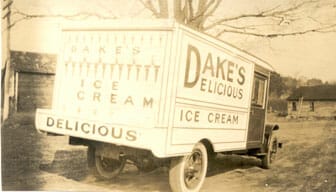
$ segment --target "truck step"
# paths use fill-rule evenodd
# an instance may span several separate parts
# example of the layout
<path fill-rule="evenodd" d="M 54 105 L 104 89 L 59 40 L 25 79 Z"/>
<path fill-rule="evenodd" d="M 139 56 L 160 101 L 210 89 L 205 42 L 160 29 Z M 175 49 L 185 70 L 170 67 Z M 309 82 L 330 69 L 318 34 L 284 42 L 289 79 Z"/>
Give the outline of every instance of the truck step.
<path fill-rule="evenodd" d="M 267 155 L 267 153 L 257 153 L 253 156 L 257 156 L 258 157 Z"/>

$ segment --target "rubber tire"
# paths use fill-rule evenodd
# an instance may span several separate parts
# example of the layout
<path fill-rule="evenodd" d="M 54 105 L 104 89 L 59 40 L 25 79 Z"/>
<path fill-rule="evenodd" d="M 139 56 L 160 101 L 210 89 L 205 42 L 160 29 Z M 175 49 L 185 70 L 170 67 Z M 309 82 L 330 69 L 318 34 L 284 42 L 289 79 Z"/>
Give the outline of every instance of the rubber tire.
<path fill-rule="evenodd" d="M 205 179 L 206 174 L 207 170 L 208 161 L 207 150 L 203 143 L 197 143 L 194 148 L 191 154 L 186 156 L 173 158 L 171 162 L 169 173 L 169 183 L 172 191 L 175 192 L 198 192 L 201 188 Z M 201 173 L 199 181 L 196 187 L 190 188 L 187 186 L 184 180 L 184 168 L 187 161 L 195 151 L 201 154 L 202 164 Z"/>
<path fill-rule="evenodd" d="M 268 139 L 267 146 L 267 153 L 266 155 L 261 157 L 261 167 L 265 169 L 270 169 L 273 162 L 276 156 L 277 146 L 278 148 L 277 137 L 273 134 L 271 134 Z M 275 153 L 273 153 L 274 151 L 272 150 L 275 150 Z"/>
<path fill-rule="evenodd" d="M 93 146 L 88 146 L 87 157 L 88 166 L 90 174 L 94 175 L 96 178 L 105 180 L 112 179 L 119 175 L 120 173 L 123 169 L 126 163 L 126 159 L 122 157 L 118 163 L 120 164 L 117 168 L 112 171 L 108 170 L 104 170 L 104 168 L 102 164 L 102 161 L 100 156 L 96 156 L 95 151 L 95 147 Z M 119 160 L 114 160 L 117 161 Z"/>

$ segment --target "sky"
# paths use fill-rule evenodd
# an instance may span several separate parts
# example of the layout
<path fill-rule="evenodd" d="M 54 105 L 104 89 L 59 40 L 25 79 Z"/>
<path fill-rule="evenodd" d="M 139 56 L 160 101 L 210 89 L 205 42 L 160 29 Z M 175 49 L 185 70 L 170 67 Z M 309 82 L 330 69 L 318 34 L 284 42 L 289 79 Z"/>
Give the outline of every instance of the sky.
<path fill-rule="evenodd" d="M 290 76 L 298 78 L 317 78 L 326 81 L 336 81 L 336 32 L 331 33 L 311 33 L 303 35 L 272 38 L 259 38 L 243 35 L 225 34 L 219 38 L 253 54 L 271 64 L 277 72 L 284 76 Z M 86 1 L 76 0 L 69 1 L 65 0 L 14 0 L 13 8 L 22 12 L 33 14 L 61 14 L 65 15 L 74 14 L 82 12 L 96 13 L 106 16 L 114 16 L 120 18 L 152 18 L 151 13 L 143 7 L 139 0 L 116 1 L 116 0 L 91 0 Z M 46 18 L 42 19 L 36 19 L 24 20 L 18 23 L 12 28 L 11 35 L 11 49 L 16 50 L 49 53 L 57 53 L 58 47 L 57 41 L 58 31 L 60 24 L 64 20 L 56 18 Z M 300 1 L 286 0 L 281 1 L 275 0 L 226 0 L 222 2 L 217 10 L 213 19 L 233 16 L 246 13 L 252 13 L 275 7 L 284 8 L 291 3 Z M 301 12 L 297 12 L 297 17 L 307 16 L 321 19 L 322 22 L 336 23 L 336 0 L 321 0 L 320 7 L 306 8 Z M 284 30 L 293 31 L 300 29 L 302 27 L 310 26 L 313 22 L 312 18 L 310 22 L 300 20 L 292 25 L 288 25 Z M 268 32 L 279 26 L 272 26 L 262 30 Z M 248 23 L 252 21 L 244 19 L 243 23 Z M 19 17 L 13 15 L 13 21 Z"/>

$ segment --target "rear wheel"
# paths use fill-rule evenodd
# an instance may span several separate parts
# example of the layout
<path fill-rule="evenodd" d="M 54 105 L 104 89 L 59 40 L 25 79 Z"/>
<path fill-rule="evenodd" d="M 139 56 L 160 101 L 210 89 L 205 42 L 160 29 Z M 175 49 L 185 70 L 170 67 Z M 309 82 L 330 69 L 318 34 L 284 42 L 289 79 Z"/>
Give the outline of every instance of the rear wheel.
<path fill-rule="evenodd" d="M 266 148 L 266 155 L 261 157 L 261 167 L 265 169 L 269 169 L 271 168 L 271 164 L 275 161 L 278 145 L 277 138 L 274 134 L 271 134 L 268 138 L 268 140 Z"/>
<path fill-rule="evenodd" d="M 171 160 L 171 166 L 169 172 L 169 181 L 172 191 L 177 192 L 195 192 L 199 191 L 205 179 L 208 162 L 207 151 L 206 147 L 201 143 L 195 144 L 195 146 L 191 154 L 186 156 L 182 157 L 175 158 Z"/>
<path fill-rule="evenodd" d="M 126 163 L 126 159 L 122 157 L 121 156 L 119 160 L 116 159 L 108 158 L 96 154 L 96 151 L 94 146 L 89 146 L 88 149 L 88 156 L 87 154 L 88 160 L 88 166 L 90 170 L 90 172 L 98 178 L 101 179 L 111 179 L 117 176 L 123 169 Z"/>

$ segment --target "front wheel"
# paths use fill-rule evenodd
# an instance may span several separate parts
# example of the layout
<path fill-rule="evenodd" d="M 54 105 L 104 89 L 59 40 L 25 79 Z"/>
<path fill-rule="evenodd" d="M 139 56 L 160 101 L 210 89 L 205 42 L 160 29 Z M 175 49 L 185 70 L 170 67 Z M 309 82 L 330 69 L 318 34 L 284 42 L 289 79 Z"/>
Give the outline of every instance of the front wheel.
<path fill-rule="evenodd" d="M 261 167 L 265 169 L 269 169 L 271 168 L 271 164 L 275 161 L 276 154 L 277 152 L 278 144 L 277 137 L 273 134 L 271 134 L 268 139 L 267 145 L 266 148 L 266 155 L 261 157 Z"/>
<path fill-rule="evenodd" d="M 126 163 L 126 159 L 122 157 L 121 156 L 119 160 L 115 159 L 107 158 L 97 154 L 95 149 L 93 146 L 89 146 L 88 151 L 88 165 L 91 173 L 94 174 L 97 178 L 102 179 L 111 179 L 117 176 L 123 169 Z"/>
<path fill-rule="evenodd" d="M 175 192 L 195 192 L 199 191 L 205 179 L 208 162 L 207 151 L 206 147 L 201 143 L 197 143 L 194 148 L 191 154 L 183 157 L 179 157 L 171 159 L 171 164 L 169 172 L 169 181 L 171 189 Z"/>

